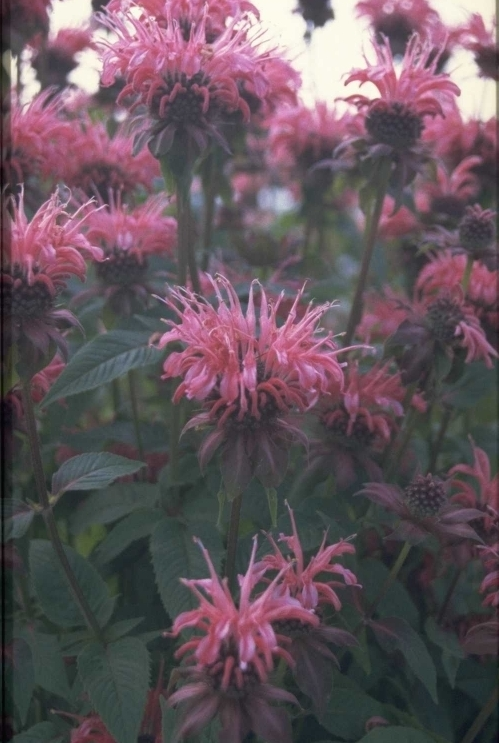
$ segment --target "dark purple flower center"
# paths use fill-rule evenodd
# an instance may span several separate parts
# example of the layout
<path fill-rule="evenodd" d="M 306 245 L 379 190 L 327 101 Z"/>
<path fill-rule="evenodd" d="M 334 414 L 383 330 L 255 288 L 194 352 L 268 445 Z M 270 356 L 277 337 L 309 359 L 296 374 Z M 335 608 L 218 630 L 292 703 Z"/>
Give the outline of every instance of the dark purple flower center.
<path fill-rule="evenodd" d="M 298 619 L 285 619 L 283 620 L 279 620 L 273 623 L 272 626 L 274 630 L 277 634 L 281 634 L 292 637 L 302 636 L 310 633 L 312 629 L 314 629 L 311 623 L 305 623 Z"/>
<path fill-rule="evenodd" d="M 122 249 L 118 247 L 114 247 L 111 251 L 107 253 L 105 260 L 96 264 L 96 270 L 98 278 L 104 283 L 108 285 L 120 285 L 127 286 L 142 282 L 147 270 L 147 260 L 140 260 L 136 254 Z"/>
<path fill-rule="evenodd" d="M 312 24 L 316 27 L 322 27 L 330 20 L 334 20 L 334 14 L 329 0 L 299 0 L 299 9 L 305 21 L 306 21 Z"/>
<path fill-rule="evenodd" d="M 456 330 L 458 325 L 464 318 L 461 308 L 455 301 L 447 297 L 440 297 L 430 304 L 427 309 L 426 320 L 433 334 L 437 340 L 444 344 L 451 344 L 455 338 Z"/>
<path fill-rule="evenodd" d="M 459 229 L 459 239 L 461 247 L 471 252 L 480 251 L 488 247 L 494 237 L 495 232 L 493 219 L 490 214 L 470 211 L 465 214 L 458 227 Z"/>
<path fill-rule="evenodd" d="M 365 127 L 375 143 L 388 145 L 398 150 L 405 150 L 415 145 L 419 139 L 424 127 L 421 117 L 410 107 L 405 104 L 395 102 L 384 105 L 374 105 L 366 116 Z"/>
<path fill-rule="evenodd" d="M 152 102 L 152 113 L 167 124 L 173 123 L 177 125 L 198 125 L 204 123 L 205 115 L 203 111 L 204 96 L 200 88 L 209 88 L 209 80 L 202 71 L 189 78 L 183 73 L 174 75 L 170 74 L 165 78 L 165 88 L 158 91 Z M 160 109 L 161 99 L 164 94 L 170 94 L 178 83 L 180 87 L 173 100 L 169 101 L 166 107 L 164 116 L 160 116 Z"/>
<path fill-rule="evenodd" d="M 232 643 L 224 645 L 220 648 L 219 657 L 212 665 L 207 668 L 207 673 L 214 690 L 220 691 L 226 667 L 227 661 L 231 656 L 234 660 L 227 689 L 223 693 L 230 697 L 238 699 L 246 697 L 251 690 L 260 685 L 261 681 L 253 664 L 250 662 L 244 670 L 239 668 L 239 656 L 237 650 L 232 647 Z"/>
<path fill-rule="evenodd" d="M 376 435 L 369 428 L 366 421 L 365 416 L 361 415 L 357 416 L 352 428 L 350 435 L 347 434 L 349 422 L 349 415 L 346 410 L 340 408 L 342 415 L 336 414 L 331 420 L 331 424 L 327 424 L 327 415 L 323 420 L 329 433 L 336 437 L 353 441 L 360 446 L 365 447 L 369 446 L 373 441 Z"/>
<path fill-rule="evenodd" d="M 25 319 L 42 317 L 52 309 L 54 305 L 54 298 L 46 284 L 42 281 L 35 280 L 30 286 L 22 268 L 16 264 L 13 269 L 11 275 L 14 280 L 21 279 L 21 281 L 14 286 L 12 283 L 2 282 L 3 300 L 6 311 L 9 314 L 15 319 L 23 320 Z M 35 266 L 34 273 L 37 273 Z"/>
<path fill-rule="evenodd" d="M 119 165 L 110 165 L 106 163 L 101 163 L 95 162 L 82 165 L 76 185 L 80 185 L 89 196 L 95 196 L 95 188 L 104 203 L 109 203 L 109 191 L 128 190 L 132 190 L 135 184 L 131 184 L 129 179 Z"/>
<path fill-rule="evenodd" d="M 409 508 L 414 515 L 419 518 L 423 518 L 435 516 L 446 502 L 447 498 L 445 490 L 441 481 L 430 474 L 425 476 L 419 475 L 404 489 L 404 496 Z"/>
<path fill-rule="evenodd" d="M 387 37 L 389 41 L 393 56 L 403 55 L 405 51 L 407 43 L 414 30 L 414 25 L 408 16 L 401 13 L 394 12 L 392 13 L 382 13 L 374 24 L 376 36 L 378 43 L 383 43 L 383 36 Z"/>

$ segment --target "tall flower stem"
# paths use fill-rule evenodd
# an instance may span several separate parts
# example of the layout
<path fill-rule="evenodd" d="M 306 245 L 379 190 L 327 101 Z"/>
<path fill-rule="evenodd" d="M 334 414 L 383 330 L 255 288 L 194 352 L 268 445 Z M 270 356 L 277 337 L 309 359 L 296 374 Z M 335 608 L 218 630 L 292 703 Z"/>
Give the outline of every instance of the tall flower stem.
<path fill-rule="evenodd" d="M 364 249 L 358 280 L 343 342 L 345 347 L 350 345 L 356 328 L 362 318 L 363 301 L 369 270 L 378 232 L 378 228 L 391 170 L 391 161 L 385 160 L 379 169 L 377 188 L 372 211 L 366 218 Z"/>
<path fill-rule="evenodd" d="M 380 591 L 375 599 L 367 610 L 365 619 L 370 619 L 374 613 L 377 607 L 386 594 L 390 587 L 394 582 L 398 575 L 408 555 L 412 545 L 409 542 L 405 542 Z"/>
<path fill-rule="evenodd" d="M 435 470 L 436 465 L 442 444 L 445 438 L 453 413 L 453 408 L 446 407 L 444 410 L 435 442 L 431 445 L 431 455 L 428 467 L 428 472 L 431 473 Z"/>
<path fill-rule="evenodd" d="M 462 568 L 457 568 L 447 590 L 447 591 L 436 620 L 438 625 L 441 625 L 444 619 L 453 594 L 459 580 L 462 574 L 463 570 Z"/>
<path fill-rule="evenodd" d="M 419 416 L 416 410 L 413 407 L 409 412 L 406 421 L 406 425 L 402 435 L 402 438 L 398 446 L 392 452 L 391 458 L 386 460 L 386 466 L 384 474 L 385 481 L 388 482 L 393 475 L 412 436 L 415 428 L 419 420 Z"/>
<path fill-rule="evenodd" d="M 498 687 L 496 686 L 493 690 L 489 698 L 460 743 L 472 743 L 492 713 L 493 713 L 497 706 L 498 698 Z"/>
<path fill-rule="evenodd" d="M 103 633 L 91 608 L 75 576 L 67 558 L 58 530 L 46 486 L 39 441 L 31 394 L 31 383 L 29 379 L 24 379 L 21 383 L 22 398 L 26 425 L 30 448 L 36 490 L 41 508 L 41 512 L 53 547 L 61 565 L 71 592 L 80 610 L 88 629 L 93 633 L 97 640 L 103 642 Z"/>
<path fill-rule="evenodd" d="M 473 256 L 468 255 L 466 264 L 462 280 L 462 288 L 465 295 L 468 289 L 471 277 L 473 266 L 474 261 L 473 260 Z"/>
<path fill-rule="evenodd" d="M 201 266 L 204 271 L 208 270 L 209 261 L 209 257 L 211 249 L 215 208 L 216 191 L 215 187 L 216 167 L 216 156 L 215 152 L 211 152 L 207 157 L 206 166 L 206 177 L 203 181 L 204 203 L 202 242 L 202 253 Z"/>
<path fill-rule="evenodd" d="M 133 422 L 138 452 L 141 461 L 145 461 L 145 455 L 140 425 L 138 402 L 138 395 L 136 381 L 136 377 L 133 370 L 129 370 L 127 374 Z"/>
<path fill-rule="evenodd" d="M 233 592 L 236 587 L 236 564 L 235 566 L 239 529 L 240 517 L 243 495 L 241 494 L 232 499 L 227 544 L 227 553 L 225 569 L 225 574 L 228 579 L 229 587 Z"/>

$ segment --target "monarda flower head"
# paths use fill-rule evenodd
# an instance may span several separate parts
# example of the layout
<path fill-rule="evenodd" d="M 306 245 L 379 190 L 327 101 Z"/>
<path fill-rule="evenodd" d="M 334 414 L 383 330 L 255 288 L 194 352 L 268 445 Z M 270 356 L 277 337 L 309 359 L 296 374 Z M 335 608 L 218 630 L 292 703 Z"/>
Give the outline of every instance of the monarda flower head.
<path fill-rule="evenodd" d="M 254 299 L 254 281 L 250 289 L 247 309 L 244 313 L 235 290 L 227 279 L 219 275 L 212 283 L 218 303 L 217 309 L 187 289 L 175 288 L 165 303 L 179 316 L 180 324 L 168 321 L 172 328 L 159 339 L 159 348 L 177 340 L 186 345 L 184 351 L 171 353 L 165 361 L 163 378 L 184 377 L 172 400 L 177 403 L 183 396 L 203 403 L 203 411 L 188 422 L 184 430 L 208 426 L 214 427 L 198 451 L 202 469 L 220 446 L 222 474 L 229 495 L 240 493 L 255 475 L 266 487 L 277 487 L 286 473 L 289 447 L 294 440 L 307 445 L 307 438 L 300 429 L 301 421 L 293 417 L 312 408 L 333 379 L 341 386 L 344 375 L 336 356 L 341 353 L 329 335 L 318 335 L 318 322 L 331 305 L 309 306 L 297 320 L 298 305 L 304 290 L 299 292 L 284 323 L 278 327 L 277 318 L 283 294 L 275 301 L 269 302 L 262 288 L 258 319 Z"/>
<path fill-rule="evenodd" d="M 313 626 L 295 619 L 275 622 L 273 626 L 275 631 L 287 638 L 287 650 L 294 661 L 293 669 L 296 681 L 300 689 L 312 698 L 315 707 L 319 710 L 323 709 L 331 688 L 332 676 L 332 662 L 338 662 L 326 643 L 338 645 L 357 645 L 355 638 L 346 631 L 326 624 L 325 617 L 328 607 L 337 612 L 343 607 L 336 589 L 351 586 L 360 587 L 353 572 L 337 561 L 342 555 L 355 554 L 355 547 L 347 540 L 326 546 L 327 532 L 317 552 L 306 561 L 292 509 L 287 505 L 292 527 L 292 536 L 280 535 L 278 541 L 285 544 L 290 554 L 283 554 L 272 535 L 266 534 L 273 548 L 273 554 L 265 555 L 260 562 L 255 564 L 254 571 L 257 579 L 267 570 L 275 571 L 283 576 L 275 585 L 275 595 L 293 598 L 319 618 L 320 624 Z M 264 581 L 271 582 L 265 576 Z"/>
<path fill-rule="evenodd" d="M 139 152 L 135 157 L 132 153 L 133 143 L 120 127 L 111 138 L 103 122 L 92 122 L 89 118 L 85 118 L 72 126 L 72 140 L 71 157 L 63 158 L 58 166 L 60 176 L 66 185 L 73 189 L 80 189 L 89 197 L 98 195 L 103 202 L 108 203 L 111 198 L 111 194 L 119 192 L 123 201 L 131 201 L 141 189 L 149 194 L 153 189 L 154 181 L 161 176 L 158 161 L 146 150 Z"/>
<path fill-rule="evenodd" d="M 448 74 L 435 72 L 441 49 L 437 54 L 429 42 L 422 42 L 415 33 L 408 43 L 399 71 L 395 67 L 393 57 L 388 43 L 373 43 L 376 59 L 375 64 L 370 64 L 366 57 L 367 68 L 355 69 L 348 75 L 345 85 L 355 81 L 361 84 L 372 82 L 379 91 L 379 97 L 371 99 L 357 93 L 345 99 L 365 113 L 365 127 L 367 134 L 367 154 L 373 157 L 390 157 L 395 164 L 397 172 L 396 180 L 401 187 L 410 181 L 420 168 L 424 154 L 419 146 L 426 117 L 444 116 L 444 105 L 461 91 L 450 79 Z"/>
<path fill-rule="evenodd" d="M 283 595 L 275 590 L 278 583 L 292 566 L 287 563 L 265 589 L 256 598 L 251 595 L 262 570 L 255 576 L 254 566 L 257 543 L 255 538 L 247 573 L 239 577 L 240 595 L 237 605 L 228 590 L 227 579 L 220 581 L 206 549 L 198 541 L 209 569 L 210 578 L 182 580 L 199 601 L 199 606 L 191 611 L 184 612 L 175 619 L 171 634 L 176 638 L 184 629 L 195 630 L 195 634 L 178 649 L 175 656 L 184 659 L 185 666 L 180 669 L 189 681 L 169 698 L 169 705 L 185 704 L 181 720 L 172 740 L 179 741 L 206 728 L 212 718 L 217 714 L 221 724 L 219 743 L 241 743 L 251 730 L 270 743 L 292 743 L 291 726 L 285 709 L 270 705 L 271 701 L 286 701 L 296 703 L 295 697 L 290 693 L 270 685 L 267 680 L 274 667 L 274 658 L 281 658 L 290 665 L 294 663 L 286 648 L 286 638 L 273 629 L 276 623 L 296 621 L 312 627 L 319 625 L 319 619 L 297 600 L 288 595 Z"/>
<path fill-rule="evenodd" d="M 375 33 L 377 41 L 382 43 L 384 36 L 388 39 L 393 56 L 402 56 L 412 35 L 417 32 L 421 37 L 436 35 L 443 26 L 438 13 L 432 8 L 427 0 L 404 0 L 404 2 L 388 2 L 384 0 L 360 0 L 356 4 L 357 15 L 368 19 Z"/>
<path fill-rule="evenodd" d="M 495 18 L 490 28 L 487 28 L 481 14 L 477 13 L 473 13 L 469 19 L 468 23 L 458 29 L 458 37 L 461 44 L 474 53 L 476 63 L 479 69 L 479 76 L 499 81 L 499 47 L 497 41 L 497 28 L 492 28 L 496 25 Z"/>
<path fill-rule="evenodd" d="M 115 312 L 122 315 L 131 315 L 135 304 L 143 306 L 148 302 L 152 289 L 148 282 L 148 261 L 153 255 L 173 256 L 177 238 L 177 222 L 175 218 L 163 214 L 169 202 L 167 197 L 162 194 L 148 198 L 141 206 L 133 208 L 123 205 L 119 199 L 111 199 L 110 205 L 92 212 L 88 219 L 88 239 L 102 247 L 104 252 L 104 260 L 95 264 L 98 285 L 79 297 L 77 301 L 94 294 L 102 294 Z"/>
<path fill-rule="evenodd" d="M 117 101 L 126 104 L 134 114 L 132 127 L 136 134 L 135 145 L 137 152 L 145 143 L 156 157 L 161 158 L 171 151 L 175 141 L 179 151 L 172 150 L 172 156 L 191 159 L 205 149 L 212 139 L 226 146 L 222 130 L 224 124 L 248 121 L 254 111 L 263 114 L 288 96 L 294 101 L 299 80 L 298 76 L 276 51 L 263 51 L 259 45 L 260 30 L 246 21 L 235 18 L 211 44 L 206 42 L 206 24 L 209 10 L 206 6 L 198 24 L 192 26 L 187 41 L 174 17 L 172 5 L 165 4 L 166 24 L 161 24 L 151 15 L 139 21 L 130 10 L 101 17 L 102 22 L 116 35 L 113 41 L 103 41 L 103 85 L 110 85 L 118 75 L 127 81 Z"/>
<path fill-rule="evenodd" d="M 475 508 L 464 508 L 449 501 L 448 496 L 449 482 L 429 474 L 425 476 L 418 475 L 403 489 L 395 485 L 373 482 L 365 484 L 363 488 L 357 495 L 363 495 L 373 502 L 392 512 L 398 519 L 393 532 L 389 534 L 389 539 L 403 540 L 416 545 L 432 535 L 445 544 L 468 539 L 480 541 L 480 538 L 469 524 L 473 520 L 482 518 L 483 514 Z"/>
<path fill-rule="evenodd" d="M 169 10 L 171 14 L 171 18 L 179 26 L 186 41 L 189 39 L 192 27 L 203 21 L 204 9 L 207 5 L 207 16 L 204 22 L 206 43 L 211 43 L 223 33 L 229 21 L 244 14 L 250 14 L 258 20 L 259 12 L 255 5 L 247 0 L 135 0 L 134 7 L 145 13 L 143 17 L 152 16 L 160 26 L 164 27 L 168 24 Z M 126 0 L 112 0 L 107 5 L 108 10 L 113 11 L 123 10 L 131 4 Z"/>
<path fill-rule="evenodd" d="M 2 225 L 4 231 L 2 243 L 3 248 L 1 281 L 4 301 L 4 318 L 6 337 L 19 344 L 25 363 L 36 372 L 41 361 L 45 367 L 53 356 L 57 347 L 65 358 L 67 351 L 66 343 L 61 333 L 62 328 L 79 323 L 68 310 L 58 309 L 56 303 L 58 294 L 65 288 L 67 280 L 72 276 L 85 280 L 86 272 L 84 255 L 99 261 L 103 256 L 102 249 L 91 244 L 82 232 L 82 224 L 86 217 L 81 214 L 90 207 L 88 202 L 72 216 L 66 211 L 67 203 L 62 203 L 56 193 L 44 203 L 29 222 L 24 211 L 23 196 L 21 192 L 18 206 L 12 198 L 8 205 L 4 205 Z"/>

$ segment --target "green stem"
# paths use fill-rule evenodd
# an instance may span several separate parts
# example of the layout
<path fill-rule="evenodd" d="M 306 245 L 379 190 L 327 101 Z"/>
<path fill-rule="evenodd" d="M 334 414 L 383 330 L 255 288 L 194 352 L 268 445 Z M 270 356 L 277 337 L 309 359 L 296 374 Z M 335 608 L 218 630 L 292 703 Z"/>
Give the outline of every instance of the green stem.
<path fill-rule="evenodd" d="M 187 270 L 189 272 L 194 292 L 200 293 L 200 285 L 194 247 L 193 237 L 191 228 L 192 218 L 190 198 L 190 184 L 185 183 L 179 178 L 176 183 L 177 212 L 178 234 L 178 262 L 179 266 L 178 279 L 180 285 L 185 286 L 187 282 Z"/>
<path fill-rule="evenodd" d="M 460 743 L 472 743 L 486 722 L 489 717 L 494 711 L 496 708 L 498 700 L 498 687 L 496 686 L 493 690 L 489 698 Z"/>
<path fill-rule="evenodd" d="M 462 280 L 462 286 L 464 294 L 466 295 L 468 289 L 473 267 L 473 263 L 474 263 L 472 255 L 468 255 L 466 264 L 465 269 Z"/>
<path fill-rule="evenodd" d="M 141 435 L 139 414 L 138 397 L 136 381 L 134 370 L 129 370 L 127 374 L 132 413 L 136 442 L 140 460 L 145 462 L 145 455 L 142 437 Z"/>
<path fill-rule="evenodd" d="M 365 242 L 361 266 L 355 293 L 350 313 L 347 324 L 347 328 L 343 341 L 345 347 L 350 346 L 356 328 L 362 317 L 363 303 L 363 299 L 370 265 L 377 237 L 379 221 L 381 216 L 384 201 L 391 171 L 391 161 L 386 160 L 382 165 L 380 169 L 379 185 L 377 190 L 372 213 L 366 220 Z"/>
<path fill-rule="evenodd" d="M 384 475 L 385 482 L 388 482 L 394 473 L 409 442 L 419 419 L 419 415 L 413 407 L 409 412 L 406 421 L 406 426 L 400 444 L 395 449 L 392 454 L 390 461 L 387 460 L 387 466 Z"/>
<path fill-rule="evenodd" d="M 417 388 L 417 382 L 416 382 L 409 385 L 406 390 L 402 404 L 403 410 L 407 410 L 411 411 L 412 409 L 410 406 L 415 392 Z M 391 455 L 397 440 L 396 437 L 396 432 L 392 432 L 392 434 L 388 445 L 383 453 L 381 463 L 382 467 L 384 468 L 388 461 Z"/>
<path fill-rule="evenodd" d="M 56 523 L 46 486 L 35 416 L 31 395 L 31 380 L 24 379 L 21 384 L 22 398 L 26 425 L 30 448 L 35 485 L 41 508 L 41 512 L 52 544 L 60 563 L 72 594 L 79 608 L 87 626 L 99 641 L 103 641 L 102 631 L 73 572 L 68 560 L 58 532 Z"/>
<path fill-rule="evenodd" d="M 241 493 L 232 500 L 231 507 L 227 545 L 227 553 L 225 569 L 225 573 L 228 579 L 229 587 L 231 591 L 235 591 L 236 587 L 236 556 L 238 540 L 240 516 L 243 496 Z"/>
<path fill-rule="evenodd" d="M 445 438 L 446 433 L 453 414 L 453 408 L 445 408 L 442 417 L 436 440 L 431 448 L 431 455 L 428 467 L 428 473 L 432 473 L 435 469 L 442 444 Z"/>
<path fill-rule="evenodd" d="M 213 151 L 208 157 L 207 168 L 208 169 L 207 182 L 204 188 L 204 210 L 203 223 L 202 262 L 201 267 L 205 272 L 208 268 L 212 241 L 216 194 L 215 189 L 216 159 L 215 154 Z"/>
<path fill-rule="evenodd" d="M 365 619 L 370 619 L 374 613 L 381 600 L 382 600 L 397 577 L 408 555 L 412 545 L 408 542 L 405 542 L 382 587 L 378 595 L 367 610 Z"/>
<path fill-rule="evenodd" d="M 444 619 L 452 596 L 462 573 L 463 569 L 458 567 L 455 572 L 452 580 L 448 588 L 443 602 L 440 609 L 436 620 L 438 625 L 441 625 Z"/>

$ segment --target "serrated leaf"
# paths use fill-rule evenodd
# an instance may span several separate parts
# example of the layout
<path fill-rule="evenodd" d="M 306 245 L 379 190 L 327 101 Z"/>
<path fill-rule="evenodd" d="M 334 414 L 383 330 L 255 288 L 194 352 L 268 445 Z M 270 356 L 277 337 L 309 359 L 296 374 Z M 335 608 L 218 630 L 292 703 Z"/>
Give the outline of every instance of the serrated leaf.
<path fill-rule="evenodd" d="M 377 609 L 378 614 L 383 617 L 393 615 L 403 617 L 412 627 L 418 627 L 419 614 L 405 586 L 400 581 L 395 581 L 390 586 L 385 595 L 379 603 Z M 388 568 L 381 562 L 372 558 L 366 558 L 360 562 L 355 571 L 364 593 L 367 606 L 374 601 L 378 593 L 388 576 L 389 572 Z"/>
<path fill-rule="evenodd" d="M 145 463 L 107 452 L 80 454 L 64 462 L 58 471 L 52 476 L 52 495 L 58 495 L 71 490 L 94 490 L 106 487 L 119 477 L 135 473 L 143 467 Z"/>
<path fill-rule="evenodd" d="M 70 521 L 70 530 L 72 534 L 79 534 L 94 523 L 107 524 L 116 521 L 138 509 L 154 507 L 159 498 L 159 490 L 157 485 L 146 483 L 117 483 L 90 495 L 81 503 L 71 516 Z"/>
<path fill-rule="evenodd" d="M 390 617 L 376 621 L 370 621 L 369 625 L 373 630 L 381 647 L 389 653 L 399 649 L 413 672 L 425 686 L 434 702 L 438 704 L 436 681 L 436 669 L 424 642 L 414 629 L 403 619 L 396 617 Z"/>
<path fill-rule="evenodd" d="M 139 509 L 127 516 L 117 524 L 101 543 L 96 551 L 95 558 L 96 562 L 100 565 L 108 562 L 112 560 L 120 554 L 129 546 L 134 542 L 151 534 L 152 530 L 161 519 L 164 514 L 158 509 Z"/>
<path fill-rule="evenodd" d="M 12 642 L 12 664 L 13 668 L 12 689 L 14 703 L 17 709 L 22 725 L 25 724 L 29 709 L 35 685 L 33 661 L 31 649 L 26 641 L 20 638 L 15 638 Z"/>
<path fill-rule="evenodd" d="M 71 700 L 71 691 L 69 686 L 66 668 L 63 659 L 59 641 L 56 636 L 36 631 L 30 626 L 23 629 L 21 636 L 30 646 L 33 659 L 35 683 L 50 693 L 61 697 L 67 700 Z"/>
<path fill-rule="evenodd" d="M 370 717 L 377 716 L 383 716 L 383 705 L 363 692 L 347 688 L 337 688 L 333 686 L 333 690 L 327 706 L 327 710 L 319 719 L 321 725 L 333 734 L 345 740 L 357 741 L 365 731 L 365 724 Z"/>
<path fill-rule="evenodd" d="M 155 527 L 151 537 L 151 554 L 156 580 L 161 598 L 167 612 L 173 620 L 179 613 L 193 608 L 197 605 L 197 601 L 189 589 L 180 582 L 180 578 L 202 578 L 208 576 L 208 569 L 198 545 L 194 543 L 193 537 L 199 538 L 210 554 L 215 568 L 219 569 L 223 551 L 221 538 L 215 526 L 205 522 L 193 522 L 187 525 L 176 519 L 165 519 Z"/>
<path fill-rule="evenodd" d="M 442 649 L 442 654 L 441 658 L 443 667 L 449 681 L 451 688 L 454 688 L 457 671 L 460 664 L 461 660 L 465 658 L 465 653 L 456 635 L 440 628 L 433 617 L 429 617 L 425 624 L 425 631 L 429 639 L 436 645 Z"/>
<path fill-rule="evenodd" d="M 134 618 L 130 619 L 122 620 L 106 628 L 105 635 L 105 640 L 108 642 L 112 642 L 117 640 L 130 632 L 143 621 L 143 618 Z"/>
<path fill-rule="evenodd" d="M 18 734 L 13 737 L 11 743 L 58 743 L 63 740 L 64 736 L 60 733 L 52 722 L 45 721 L 36 724 L 29 728 L 28 730 Z"/>
<path fill-rule="evenodd" d="M 118 743 L 136 743 L 143 715 L 149 684 L 149 654 L 145 646 L 139 639 L 130 637 L 120 639 L 105 646 L 99 643 L 92 643 L 84 648 L 79 655 L 77 663 L 83 685 L 95 709 L 112 735 Z"/>
<path fill-rule="evenodd" d="M 4 540 L 17 539 L 23 536 L 30 526 L 35 514 L 32 508 L 20 499 L 15 498 L 13 499 L 6 499 L 4 503 L 4 511 L 5 525 Z"/>
<path fill-rule="evenodd" d="M 49 620 L 62 627 L 71 627 L 86 626 L 79 607 L 74 598 L 58 558 L 51 543 L 45 540 L 33 540 L 30 545 L 29 556 L 30 569 L 33 585 L 39 604 Z M 74 575 L 84 595 L 100 626 L 104 626 L 109 620 L 113 612 L 115 600 L 109 597 L 106 584 L 98 573 L 89 562 L 70 547 L 64 546 L 65 553 Z"/>
<path fill-rule="evenodd" d="M 449 385 L 445 385 L 442 392 L 442 401 L 448 406 L 456 408 L 458 410 L 465 410 L 475 407 L 482 398 L 496 388 L 497 380 L 496 369 L 489 369 L 482 363 L 478 362 L 474 362 L 467 365 L 461 377 L 455 384 Z"/>
<path fill-rule="evenodd" d="M 43 408 L 47 407 L 57 400 L 100 387 L 134 369 L 143 367 L 156 362 L 161 358 L 161 352 L 157 349 L 148 345 L 150 334 L 145 332 L 116 330 L 97 336 L 85 345 L 74 355 L 43 400 Z"/>
<path fill-rule="evenodd" d="M 430 736 L 420 731 L 413 728 L 398 726 L 377 727 L 360 739 L 359 743 L 434 743 L 434 739 Z"/>

